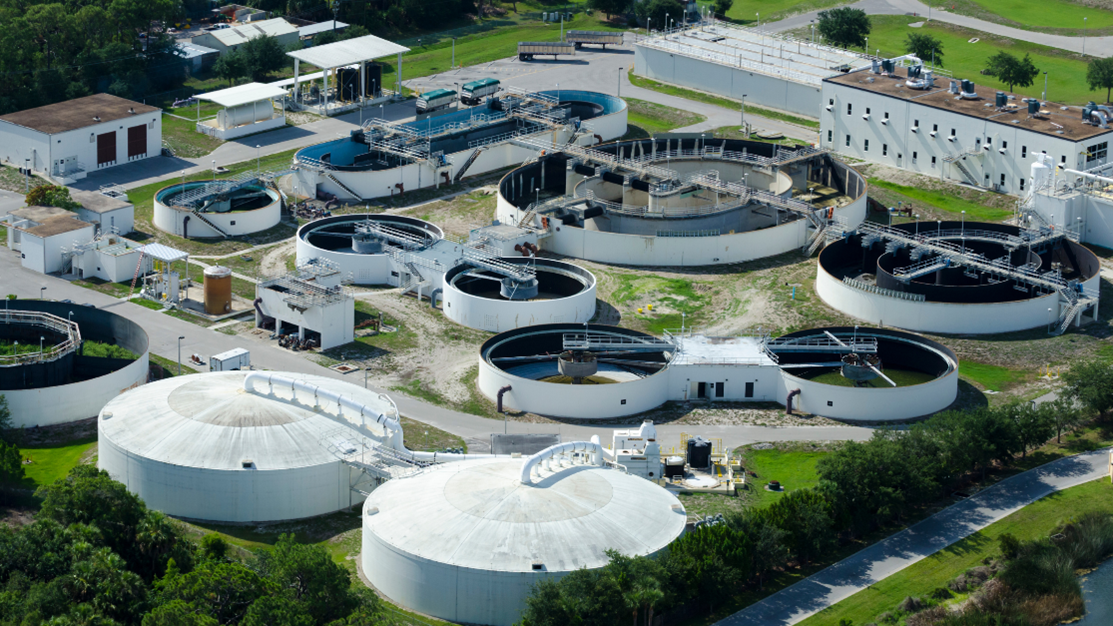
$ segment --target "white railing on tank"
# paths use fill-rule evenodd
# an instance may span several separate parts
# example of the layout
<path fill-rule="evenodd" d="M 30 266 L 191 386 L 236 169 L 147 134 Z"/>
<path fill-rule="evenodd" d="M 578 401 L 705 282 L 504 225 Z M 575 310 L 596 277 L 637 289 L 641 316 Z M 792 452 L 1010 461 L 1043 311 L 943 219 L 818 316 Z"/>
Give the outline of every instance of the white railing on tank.
<path fill-rule="evenodd" d="M 846 285 L 859 290 L 878 295 L 916 302 L 923 302 L 927 299 L 923 294 L 909 293 L 885 288 L 850 277 L 844 277 L 842 280 Z"/>
<path fill-rule="evenodd" d="M 30 353 L 6 355 L 0 356 L 0 367 L 16 366 L 42 362 L 51 362 L 75 350 L 80 346 L 82 341 L 78 324 L 51 314 L 41 312 L 6 309 L 0 313 L 0 323 L 9 324 L 28 325 L 46 329 L 65 336 L 65 340 L 60 343 L 48 347 L 44 346 L 42 350 Z"/>

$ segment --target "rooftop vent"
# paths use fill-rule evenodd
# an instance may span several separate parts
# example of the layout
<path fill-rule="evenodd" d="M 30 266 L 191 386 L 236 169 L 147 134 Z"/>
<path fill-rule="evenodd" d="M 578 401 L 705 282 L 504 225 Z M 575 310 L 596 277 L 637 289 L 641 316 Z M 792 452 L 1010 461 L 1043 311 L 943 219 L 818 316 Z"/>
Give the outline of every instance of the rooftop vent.
<path fill-rule="evenodd" d="M 134 108 L 129 106 L 128 113 L 134 115 L 135 113 Z"/>
<path fill-rule="evenodd" d="M 101 120 L 102 119 L 98 116 L 94 116 L 93 119 L 96 122 L 100 122 Z"/>
<path fill-rule="evenodd" d="M 543 571 L 544 569 L 544 564 L 540 562 L 533 562 L 532 565 L 532 570 L 535 571 Z"/>
<path fill-rule="evenodd" d="M 254 469 L 255 467 L 253 460 L 249 459 L 245 459 L 241 461 L 241 465 L 243 469 Z"/>

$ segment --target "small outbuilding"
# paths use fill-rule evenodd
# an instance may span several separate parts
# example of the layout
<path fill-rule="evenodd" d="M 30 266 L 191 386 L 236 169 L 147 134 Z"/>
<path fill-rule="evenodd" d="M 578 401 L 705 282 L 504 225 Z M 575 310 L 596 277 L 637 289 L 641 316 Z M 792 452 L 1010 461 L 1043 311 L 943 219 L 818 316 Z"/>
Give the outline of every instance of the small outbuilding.
<path fill-rule="evenodd" d="M 274 18 L 260 21 L 254 21 L 226 28 L 204 32 L 192 38 L 190 43 L 216 50 L 222 55 L 234 50 L 251 39 L 262 36 L 267 37 L 273 37 L 284 49 L 299 40 L 298 28 L 281 18 Z"/>
<path fill-rule="evenodd" d="M 273 99 L 286 97 L 286 90 L 280 87 L 259 83 L 250 83 L 204 94 L 197 95 L 198 105 L 197 131 L 224 140 L 228 140 L 285 126 L 286 120 L 284 107 L 281 114 L 276 113 Z M 215 117 L 200 121 L 200 101 L 209 101 L 222 107 Z"/>
<path fill-rule="evenodd" d="M 175 48 L 179 57 L 186 61 L 187 67 L 190 72 L 195 72 L 211 66 L 220 55 L 219 51 L 214 49 L 197 44 L 189 43 L 176 43 Z"/>
<path fill-rule="evenodd" d="M 85 178 L 88 172 L 161 155 L 161 109 L 108 94 L 98 94 L 0 116 L 0 161 L 18 167 L 24 167 L 46 175 L 59 184 L 69 184 Z"/>
<path fill-rule="evenodd" d="M 325 350 L 354 341 L 354 299 L 339 286 L 326 287 L 313 280 L 308 280 L 295 272 L 288 275 L 260 283 L 257 288 L 256 313 L 256 327 L 267 327 L 271 325 L 278 334 L 296 336 L 299 341 L 315 342 L 320 349 Z"/>
<path fill-rule="evenodd" d="M 94 224 L 98 227 L 99 232 L 125 235 L 133 231 L 134 223 L 134 206 L 129 202 L 116 196 L 111 196 L 98 192 L 70 189 L 71 198 L 82 206 L 76 210 L 77 216 L 84 221 Z"/>
<path fill-rule="evenodd" d="M 30 206 L 11 211 L 5 219 L 8 227 L 8 248 L 20 253 L 23 267 L 42 273 L 69 272 L 69 261 L 75 246 L 93 241 L 95 228 L 93 224 L 78 219 L 73 212 L 55 207 Z"/>

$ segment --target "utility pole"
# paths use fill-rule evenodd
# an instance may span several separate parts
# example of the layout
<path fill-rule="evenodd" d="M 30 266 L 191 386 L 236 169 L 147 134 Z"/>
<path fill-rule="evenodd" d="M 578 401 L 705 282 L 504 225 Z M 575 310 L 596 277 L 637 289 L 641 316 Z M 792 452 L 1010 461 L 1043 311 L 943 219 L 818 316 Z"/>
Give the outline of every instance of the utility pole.
<path fill-rule="evenodd" d="M 742 95 L 741 110 L 741 120 L 740 118 L 741 126 L 741 130 L 744 135 L 746 131 L 745 126 L 744 116 L 745 108 L 744 110 L 745 104 L 745 97 L 747 97 L 747 93 Z"/>

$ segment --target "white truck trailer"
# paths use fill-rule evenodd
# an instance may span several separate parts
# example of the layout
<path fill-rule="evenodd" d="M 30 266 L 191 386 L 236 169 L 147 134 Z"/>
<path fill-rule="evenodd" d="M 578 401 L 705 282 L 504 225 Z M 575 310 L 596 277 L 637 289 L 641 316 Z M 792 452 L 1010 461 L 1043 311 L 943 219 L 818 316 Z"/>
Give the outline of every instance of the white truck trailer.
<path fill-rule="evenodd" d="M 566 42 L 574 44 L 575 48 L 579 50 L 584 44 L 601 45 L 605 49 L 608 44 L 617 46 L 623 43 L 623 32 L 595 31 L 569 30 L 564 38 Z"/>
<path fill-rule="evenodd" d="M 248 350 L 241 348 L 236 348 L 210 357 L 209 367 L 211 372 L 239 370 L 246 370 L 250 369 L 250 354 Z"/>
<path fill-rule="evenodd" d="M 541 55 L 552 55 L 554 60 L 561 55 L 575 56 L 575 45 L 572 43 L 558 42 L 519 42 L 518 47 L 518 54 L 519 60 L 526 61 L 533 60 L 534 56 Z"/>

